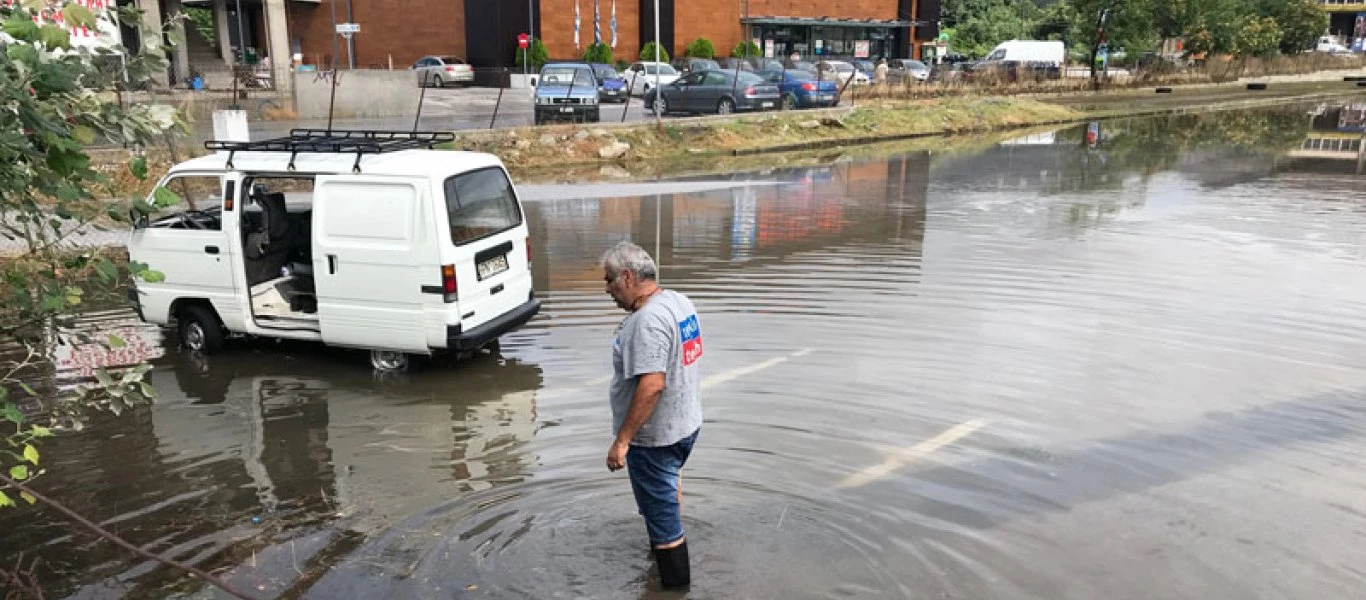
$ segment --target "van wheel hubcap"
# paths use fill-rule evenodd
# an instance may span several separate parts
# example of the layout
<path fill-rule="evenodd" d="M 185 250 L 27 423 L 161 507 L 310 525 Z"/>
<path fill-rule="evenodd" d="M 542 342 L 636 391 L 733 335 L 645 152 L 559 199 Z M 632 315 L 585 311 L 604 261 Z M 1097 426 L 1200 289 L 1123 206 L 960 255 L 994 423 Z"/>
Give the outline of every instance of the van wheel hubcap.
<path fill-rule="evenodd" d="M 205 333 L 201 324 L 196 322 L 187 324 L 184 339 L 185 346 L 191 350 L 202 351 L 205 346 Z"/>
<path fill-rule="evenodd" d="M 409 362 L 408 356 L 401 352 L 375 350 L 371 352 L 371 359 L 372 365 L 375 369 L 383 371 L 394 371 L 406 369 Z"/>

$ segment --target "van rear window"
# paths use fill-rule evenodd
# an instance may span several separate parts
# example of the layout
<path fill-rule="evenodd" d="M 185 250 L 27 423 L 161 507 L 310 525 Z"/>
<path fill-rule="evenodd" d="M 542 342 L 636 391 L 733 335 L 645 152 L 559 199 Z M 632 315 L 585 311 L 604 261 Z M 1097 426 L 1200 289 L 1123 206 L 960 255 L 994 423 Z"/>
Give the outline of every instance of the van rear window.
<path fill-rule="evenodd" d="M 492 167 L 461 174 L 447 179 L 444 185 L 451 232 L 452 243 L 459 245 L 490 236 L 515 227 L 523 222 L 511 184 L 503 170 Z"/>

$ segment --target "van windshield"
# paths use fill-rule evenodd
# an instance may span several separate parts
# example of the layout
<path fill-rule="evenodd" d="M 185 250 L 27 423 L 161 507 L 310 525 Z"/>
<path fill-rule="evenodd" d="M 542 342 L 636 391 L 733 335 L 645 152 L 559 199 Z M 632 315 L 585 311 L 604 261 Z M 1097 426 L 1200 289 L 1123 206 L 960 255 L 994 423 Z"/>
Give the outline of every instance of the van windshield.
<path fill-rule="evenodd" d="M 521 225 L 522 219 L 511 185 L 502 169 L 491 167 L 458 175 L 447 179 L 444 185 L 452 242 L 459 246 Z"/>

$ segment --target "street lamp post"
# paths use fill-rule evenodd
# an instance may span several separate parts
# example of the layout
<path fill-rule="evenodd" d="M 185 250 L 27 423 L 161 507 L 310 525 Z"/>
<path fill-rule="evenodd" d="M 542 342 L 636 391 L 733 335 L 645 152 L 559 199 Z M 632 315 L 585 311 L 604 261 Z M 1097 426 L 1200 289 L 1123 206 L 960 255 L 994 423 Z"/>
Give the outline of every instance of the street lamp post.
<path fill-rule="evenodd" d="M 661 45 L 660 38 L 660 29 L 659 0 L 654 0 L 653 8 L 654 14 L 654 31 L 655 55 L 654 59 L 655 65 L 655 83 L 656 99 L 654 105 L 657 124 L 660 124 L 662 119 L 662 113 L 659 108 L 663 94 L 660 85 L 660 73 L 661 69 L 660 60 Z"/>

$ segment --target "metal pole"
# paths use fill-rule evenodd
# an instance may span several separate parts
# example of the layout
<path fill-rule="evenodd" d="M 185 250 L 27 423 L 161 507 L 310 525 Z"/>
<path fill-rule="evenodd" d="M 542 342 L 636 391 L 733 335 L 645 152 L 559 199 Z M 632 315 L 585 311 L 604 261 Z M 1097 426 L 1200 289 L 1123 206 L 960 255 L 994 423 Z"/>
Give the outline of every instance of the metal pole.
<path fill-rule="evenodd" d="M 529 83 L 529 51 L 535 39 L 534 32 L 534 9 L 533 0 L 528 0 L 528 27 L 527 31 L 528 41 L 527 48 L 523 49 L 524 73 L 524 79 Z"/>
<path fill-rule="evenodd" d="M 346 36 L 348 52 L 348 69 L 353 70 L 355 69 L 354 47 L 353 37 L 351 34 Z M 352 4 L 351 0 L 347 0 L 347 23 L 354 23 L 354 19 L 352 11 Z"/>
<path fill-rule="evenodd" d="M 660 54 L 661 50 L 660 33 L 660 29 L 659 0 L 654 0 L 653 6 L 654 14 L 654 31 L 655 55 L 654 59 L 655 65 L 655 80 L 656 100 L 654 106 L 657 124 L 662 124 L 662 114 L 659 108 L 660 104 L 659 101 L 662 97 L 662 89 L 660 89 Z"/>
<path fill-rule="evenodd" d="M 1357 165 L 1356 174 L 1361 175 L 1366 172 L 1366 133 L 1363 133 L 1360 143 Z"/>
<path fill-rule="evenodd" d="M 337 20 L 336 0 L 329 0 L 329 6 L 331 6 L 333 30 L 333 49 L 330 66 L 335 70 L 339 55 L 340 50 L 338 42 L 338 33 L 336 32 Z"/>
<path fill-rule="evenodd" d="M 242 11 L 241 0 L 236 0 L 236 11 L 238 30 L 238 59 L 239 65 L 245 61 L 245 33 L 243 27 L 243 15 Z"/>

